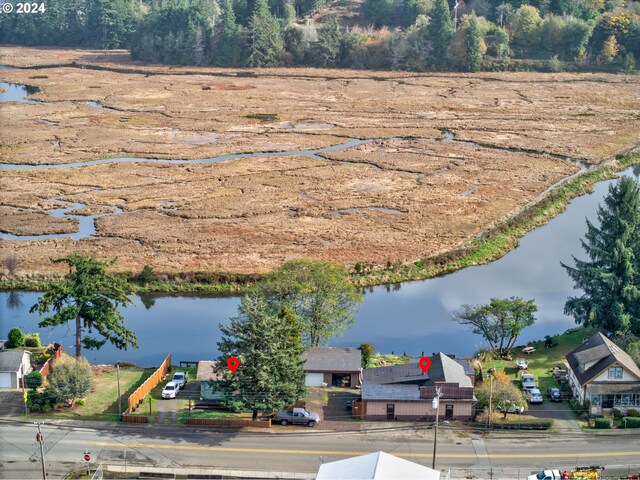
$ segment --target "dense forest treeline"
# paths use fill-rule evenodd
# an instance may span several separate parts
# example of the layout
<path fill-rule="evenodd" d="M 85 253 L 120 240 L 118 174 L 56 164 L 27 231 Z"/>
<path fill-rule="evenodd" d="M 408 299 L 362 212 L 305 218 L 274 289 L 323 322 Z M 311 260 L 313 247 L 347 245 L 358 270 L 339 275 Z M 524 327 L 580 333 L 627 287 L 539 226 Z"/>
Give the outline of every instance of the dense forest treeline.
<path fill-rule="evenodd" d="M 47 2 L 44 14 L 0 14 L 0 42 L 27 45 L 53 45 L 98 48 L 130 48 L 133 59 L 170 64 L 231 66 L 237 67 L 307 66 L 378 69 L 479 71 L 483 70 L 538 69 L 554 71 L 583 69 L 634 70 L 640 54 L 640 3 L 636 1 L 612 0 L 471 0 L 466 4 L 461 0 L 339 0 L 327 5 L 325 0 L 56 0 Z M 343 10 L 351 8 L 352 16 L 330 15 L 337 3 Z"/>

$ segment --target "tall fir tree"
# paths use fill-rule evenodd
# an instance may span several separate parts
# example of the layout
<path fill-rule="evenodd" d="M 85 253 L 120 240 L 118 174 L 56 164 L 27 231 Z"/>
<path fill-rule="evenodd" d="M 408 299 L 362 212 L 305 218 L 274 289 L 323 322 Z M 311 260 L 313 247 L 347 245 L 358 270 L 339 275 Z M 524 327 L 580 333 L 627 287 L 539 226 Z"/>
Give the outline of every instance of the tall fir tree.
<path fill-rule="evenodd" d="M 431 44 L 433 57 L 432 62 L 435 67 L 442 68 L 446 66 L 446 51 L 450 41 L 454 33 L 454 29 L 448 2 L 447 0 L 435 0 L 430 13 L 431 21 L 428 26 L 428 33 Z"/>
<path fill-rule="evenodd" d="M 570 297 L 565 304 L 565 313 L 574 316 L 576 323 L 601 328 L 608 332 L 623 331 L 630 331 L 635 334 L 640 334 L 640 185 L 631 178 L 625 176 L 609 188 L 609 193 L 597 210 L 598 227 L 587 220 L 587 232 L 581 244 L 591 261 L 578 260 L 574 256 L 575 268 L 562 264 L 574 282 L 576 288 L 583 290 L 583 294 L 578 297 Z"/>
<path fill-rule="evenodd" d="M 481 35 L 479 30 L 478 21 L 474 12 L 469 17 L 467 26 L 465 30 L 466 63 L 466 69 L 470 72 L 477 72 L 480 70 L 481 60 Z"/>
<path fill-rule="evenodd" d="M 266 0 L 256 0 L 255 6 L 248 30 L 249 35 L 248 42 L 248 56 L 246 60 L 247 67 L 274 67 L 281 64 L 284 53 L 284 43 L 279 23 L 271 14 Z"/>
<path fill-rule="evenodd" d="M 301 356 L 303 352 L 299 326 L 294 315 L 290 314 L 286 309 L 276 312 L 270 309 L 266 301 L 258 296 L 243 298 L 237 316 L 227 325 L 221 325 L 222 338 L 218 345 L 221 354 L 214 370 L 224 378 L 217 383 L 224 396 L 223 404 L 235 411 L 252 411 L 254 421 L 261 411 L 279 410 L 292 406 L 299 399 L 306 395 L 305 378 Z M 227 361 L 231 356 L 240 359 L 240 367 L 233 374 L 227 367 Z"/>
<path fill-rule="evenodd" d="M 215 63 L 220 66 L 235 66 L 238 62 L 238 27 L 236 23 L 233 0 L 226 0 L 222 14 L 221 25 L 217 35 Z"/>

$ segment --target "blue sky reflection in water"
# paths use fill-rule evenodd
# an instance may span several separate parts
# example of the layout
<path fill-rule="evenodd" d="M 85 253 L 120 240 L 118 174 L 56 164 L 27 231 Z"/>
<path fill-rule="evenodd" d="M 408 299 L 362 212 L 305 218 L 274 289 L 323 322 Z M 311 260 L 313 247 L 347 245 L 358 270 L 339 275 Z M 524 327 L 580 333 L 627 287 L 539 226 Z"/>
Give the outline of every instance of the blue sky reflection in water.
<path fill-rule="evenodd" d="M 484 341 L 450 319 L 451 313 L 464 303 L 475 304 L 485 303 L 492 297 L 518 296 L 535 299 L 539 309 L 536 324 L 524 331 L 521 340 L 540 339 L 547 334 L 560 333 L 574 325 L 573 319 L 562 314 L 566 298 L 574 292 L 569 278 L 559 262 L 571 262 L 572 254 L 584 259 L 579 243 L 585 232 L 585 217 L 595 219 L 596 208 L 606 194 L 610 181 L 597 184 L 594 193 L 575 199 L 566 210 L 546 225 L 531 232 L 522 239 L 518 248 L 492 264 L 465 269 L 443 277 L 423 281 L 403 283 L 397 291 L 391 286 L 376 287 L 366 294 L 364 302 L 359 309 L 355 326 L 342 336 L 331 341 L 332 346 L 356 346 L 365 341 L 372 343 L 380 353 L 408 353 L 413 355 L 442 351 L 462 356 L 472 354 Z M 143 365 L 155 365 L 170 351 L 175 361 L 210 359 L 217 355 L 216 344 L 220 337 L 218 325 L 237 313 L 238 298 L 159 297 L 148 310 L 138 297 L 134 304 L 124 310 L 127 326 L 137 333 L 140 346 L 138 350 L 120 351 L 109 345 L 96 352 L 86 352 L 86 356 L 94 363 L 112 363 L 118 360 L 130 361 Z M 10 293 L 3 291 L 0 295 L 0 338 L 5 338 L 9 329 L 16 325 L 29 332 L 39 330 L 44 341 L 61 341 L 66 349 L 71 350 L 74 343 L 73 331 L 65 326 L 52 329 L 37 329 L 38 316 L 27 312 L 39 295 L 35 293 L 18 293 L 20 306 L 9 307 Z M 625 171 L 638 177 L 640 168 Z"/>

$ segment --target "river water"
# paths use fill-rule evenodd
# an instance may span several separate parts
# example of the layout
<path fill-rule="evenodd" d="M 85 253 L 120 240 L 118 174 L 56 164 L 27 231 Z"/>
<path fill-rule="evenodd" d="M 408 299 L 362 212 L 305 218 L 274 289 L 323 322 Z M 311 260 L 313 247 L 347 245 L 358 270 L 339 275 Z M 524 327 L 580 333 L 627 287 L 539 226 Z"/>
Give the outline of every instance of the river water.
<path fill-rule="evenodd" d="M 535 300 L 538 307 L 537 324 L 526 329 L 520 337 L 522 342 L 542 338 L 546 335 L 560 333 L 574 325 L 572 318 L 563 315 L 563 307 L 567 297 L 576 293 L 560 262 L 571 263 L 572 254 L 581 257 L 580 241 L 585 231 L 585 217 L 594 221 L 597 208 L 612 181 L 596 184 L 594 193 L 575 199 L 566 210 L 546 225 L 531 232 L 521 239 L 520 246 L 499 260 L 487 265 L 469 268 L 438 278 L 367 289 L 364 301 L 358 310 L 355 324 L 344 335 L 329 342 L 330 346 L 357 346 L 365 341 L 373 344 L 379 352 L 418 355 L 441 351 L 459 356 L 469 356 L 484 344 L 482 339 L 451 319 L 451 313 L 464 304 L 479 304 L 488 302 L 490 298 L 516 296 Z M 84 352 L 92 363 L 112 363 L 119 360 L 150 366 L 159 364 L 167 353 L 172 353 L 174 361 L 213 359 L 217 354 L 217 342 L 220 338 L 219 325 L 235 315 L 240 299 L 236 297 L 135 297 L 134 304 L 123 309 L 126 325 L 138 335 L 139 348 L 121 352 L 108 344 L 98 351 Z M 38 329 L 39 316 L 28 312 L 40 294 L 32 292 L 0 292 L 0 338 L 4 338 L 12 327 L 17 326 L 26 332 L 39 332 L 43 342 L 59 342 L 68 350 L 73 350 L 74 332 L 69 326 Z M 0 83 L 7 91 L 1 101 L 25 101 L 30 92 L 26 87 Z M 327 150 L 346 148 L 366 141 L 353 140 L 347 143 L 323 149 L 295 152 L 312 156 Z M 72 168 L 78 165 L 42 166 L 16 166 L 4 164 L 0 169 L 27 169 Z M 247 156 L 274 155 L 265 153 L 245 154 L 198 160 L 189 162 L 212 162 Z M 85 163 L 129 162 L 143 159 L 104 159 Z M 640 167 L 627 169 L 623 174 L 640 177 Z M 92 234 L 91 224 L 78 233 L 78 239 Z M 77 205 L 52 213 L 61 215 Z M 13 238 L 5 233 L 4 238 Z"/>
<path fill-rule="evenodd" d="M 579 245 L 585 231 L 585 217 L 595 221 L 595 212 L 613 180 L 597 183 L 594 193 L 573 200 L 565 211 L 546 225 L 531 232 L 521 239 L 519 247 L 491 264 L 469 268 L 438 278 L 367 289 L 364 301 L 358 310 L 355 325 L 342 336 L 331 340 L 330 346 L 356 346 L 365 341 L 372 343 L 380 353 L 406 353 L 413 355 L 442 351 L 461 356 L 470 355 L 483 345 L 483 339 L 451 320 L 451 313 L 465 303 L 474 304 L 486 303 L 492 297 L 520 296 L 526 299 L 534 298 L 538 307 L 537 324 L 524 330 L 521 342 L 542 338 L 547 334 L 560 333 L 574 325 L 572 318 L 562 315 L 566 297 L 575 293 L 569 278 L 559 262 L 571 262 L 572 255 L 584 258 Z M 156 365 L 170 352 L 174 361 L 213 359 L 217 354 L 216 342 L 220 339 L 218 324 L 227 322 L 236 312 L 239 299 L 232 297 L 164 297 L 135 298 L 135 303 L 123 310 L 127 326 L 137 333 L 140 348 L 121 352 L 108 344 L 99 351 L 85 352 L 92 363 L 112 363 L 119 360 L 134 362 L 146 366 Z M 66 326 L 38 329 L 38 315 L 27 312 L 40 295 L 32 292 L 1 292 L 0 297 L 0 338 L 5 338 L 9 329 L 18 326 L 28 332 L 39 331 L 43 341 L 59 341 L 70 351 L 74 342 L 73 330 Z M 640 178 L 640 167 L 627 169 L 623 174 Z"/>

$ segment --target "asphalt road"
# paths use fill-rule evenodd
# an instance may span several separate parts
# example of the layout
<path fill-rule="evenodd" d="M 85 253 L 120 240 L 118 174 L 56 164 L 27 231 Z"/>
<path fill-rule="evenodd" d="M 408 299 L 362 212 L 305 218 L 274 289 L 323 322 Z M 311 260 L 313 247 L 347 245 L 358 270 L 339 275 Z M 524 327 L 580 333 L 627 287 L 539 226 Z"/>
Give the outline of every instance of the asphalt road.
<path fill-rule="evenodd" d="M 46 459 L 50 475 L 56 477 L 84 465 L 83 453 L 90 450 L 92 463 L 170 467 L 199 466 L 293 472 L 315 472 L 320 463 L 381 450 L 431 467 L 433 434 L 431 430 L 402 430 L 361 433 L 336 433 L 302 428 L 299 432 L 289 429 L 270 434 L 199 431 L 185 427 L 126 425 L 85 428 L 50 424 L 42 426 Z M 484 438 L 472 433 L 440 429 L 437 468 L 492 468 L 515 467 L 522 469 L 522 475 L 549 466 L 565 468 L 575 465 L 615 465 L 640 464 L 640 434 L 575 435 L 571 434 L 499 434 Z M 36 428 L 32 423 L 0 422 L 0 478 L 41 478 L 39 449 L 35 438 Z"/>

